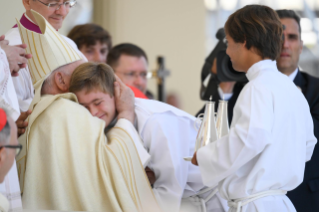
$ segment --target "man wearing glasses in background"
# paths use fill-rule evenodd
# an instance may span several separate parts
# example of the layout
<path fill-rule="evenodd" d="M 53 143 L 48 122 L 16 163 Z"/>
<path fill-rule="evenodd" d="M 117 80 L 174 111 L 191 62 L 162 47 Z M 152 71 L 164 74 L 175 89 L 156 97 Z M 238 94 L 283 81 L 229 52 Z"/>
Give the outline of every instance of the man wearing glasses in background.
<path fill-rule="evenodd" d="M 70 9 L 76 5 L 77 1 L 75 0 L 22 0 L 24 6 L 26 11 L 21 17 L 20 21 L 24 27 L 28 29 L 37 33 L 41 33 L 40 29 L 37 24 L 36 21 L 31 12 L 31 9 L 39 13 L 58 31 L 62 26 L 63 21 L 68 14 Z M 18 129 L 18 134 L 20 135 L 24 133 L 25 128 L 27 124 L 25 120 L 31 112 L 27 110 L 34 96 L 34 89 L 32 83 L 32 78 L 29 73 L 28 67 L 24 68 L 19 71 L 19 76 L 13 78 L 13 82 L 19 103 L 19 107 L 21 112 L 21 116 L 19 118 L 16 122 Z M 17 25 L 16 25 L 5 34 L 5 39 L 9 41 L 9 45 L 19 45 L 24 42 L 21 39 Z M 82 57 L 86 60 L 85 56 L 79 51 L 75 43 L 70 39 L 65 36 L 62 36 Z M 37 52 L 31 52 L 36 57 Z"/>
<path fill-rule="evenodd" d="M 13 120 L 9 115 L 4 109 L 0 108 L 0 183 L 3 183 L 5 177 L 13 165 L 15 156 L 19 154 L 19 153 L 22 148 L 21 144 L 18 144 L 17 137 L 17 128 Z M 9 211 L 10 205 L 8 201 L 5 196 L 3 196 L 0 192 L 0 211 L 5 211 L 5 212 Z"/>
<path fill-rule="evenodd" d="M 154 97 L 147 89 L 147 83 L 148 63 L 148 59 L 146 54 L 143 49 L 133 44 L 128 43 L 124 43 L 115 46 L 112 48 L 107 57 L 107 64 L 111 66 L 116 74 L 126 85 L 136 87 L 141 91 L 150 99 L 154 99 Z"/>

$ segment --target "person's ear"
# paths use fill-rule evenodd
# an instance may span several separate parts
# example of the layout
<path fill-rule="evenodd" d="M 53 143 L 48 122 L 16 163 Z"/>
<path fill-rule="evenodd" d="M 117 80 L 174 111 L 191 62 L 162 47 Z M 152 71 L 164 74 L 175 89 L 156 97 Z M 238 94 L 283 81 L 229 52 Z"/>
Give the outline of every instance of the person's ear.
<path fill-rule="evenodd" d="M 31 0 L 22 0 L 24 6 L 26 10 L 31 10 L 30 1 L 33 1 Z"/>
<path fill-rule="evenodd" d="M 0 167 L 2 167 L 2 164 L 3 166 L 5 160 L 7 156 L 5 148 L 1 148 L 0 151 Z"/>
<path fill-rule="evenodd" d="M 62 73 L 58 71 L 58 72 L 55 73 L 54 77 L 55 83 L 58 89 L 63 92 L 67 92 L 68 90 L 68 86 L 65 81 L 65 77 L 64 77 L 63 73 Z"/>

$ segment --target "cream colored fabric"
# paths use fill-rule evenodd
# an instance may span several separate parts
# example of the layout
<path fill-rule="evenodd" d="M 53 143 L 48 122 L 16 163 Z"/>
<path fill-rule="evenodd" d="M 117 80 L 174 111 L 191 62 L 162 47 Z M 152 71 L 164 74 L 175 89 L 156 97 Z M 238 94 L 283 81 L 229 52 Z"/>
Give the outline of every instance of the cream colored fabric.
<path fill-rule="evenodd" d="M 27 44 L 26 52 L 31 54 L 34 56 L 28 61 L 28 65 L 33 84 L 35 85 L 38 81 L 46 77 L 51 72 L 57 68 L 82 59 L 80 55 L 71 47 L 69 43 L 65 41 L 57 31 L 49 24 L 45 18 L 35 11 L 31 10 L 33 15 L 35 18 L 42 33 L 43 34 L 39 34 L 34 32 L 27 29 L 17 20 L 18 25 L 21 37 L 23 43 Z"/>
<path fill-rule="evenodd" d="M 8 212 L 9 208 L 9 203 L 5 196 L 4 197 L 1 193 L 0 195 L 0 212 Z"/>
<path fill-rule="evenodd" d="M 94 117 L 83 107 L 77 104 L 76 97 L 71 93 L 52 96 L 48 95 L 41 98 L 31 114 L 28 127 L 24 137 L 19 139 L 27 151 L 24 157 L 17 159 L 19 173 L 23 194 L 23 205 L 25 209 L 80 211 L 126 211 L 130 212 L 139 211 L 159 211 L 157 204 L 132 139 L 123 128 L 116 127 L 108 133 L 108 143 L 104 134 L 104 122 Z"/>

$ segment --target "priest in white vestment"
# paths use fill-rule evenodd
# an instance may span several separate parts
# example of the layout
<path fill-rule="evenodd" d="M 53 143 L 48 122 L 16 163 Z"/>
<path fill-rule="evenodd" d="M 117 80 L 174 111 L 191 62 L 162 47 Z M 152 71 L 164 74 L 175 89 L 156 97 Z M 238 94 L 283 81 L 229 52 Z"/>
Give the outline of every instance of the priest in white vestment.
<path fill-rule="evenodd" d="M 71 4 L 63 5 L 63 1 L 59 1 L 54 3 L 50 2 L 50 6 L 44 4 L 39 1 L 29 0 L 23 0 L 24 8 L 25 6 L 26 11 L 21 17 L 20 21 L 23 26 L 31 31 L 38 33 L 41 33 L 40 29 L 36 21 L 31 12 L 31 9 L 39 13 L 46 18 L 49 23 L 53 26 L 54 30 L 59 30 L 61 27 L 64 19 L 68 13 L 71 8 Z M 27 111 L 34 96 L 34 90 L 32 82 L 35 81 L 30 74 L 28 67 L 19 70 L 19 76 L 12 79 L 17 94 L 20 110 L 24 112 Z M 23 43 L 19 31 L 17 24 L 12 29 L 8 30 L 5 34 L 5 38 L 9 41 L 9 45 L 19 45 Z M 67 43 L 69 45 L 86 61 L 86 57 L 79 51 L 75 43 L 70 39 L 65 36 L 61 35 L 61 36 Z M 34 53 L 34 57 L 36 57 L 36 52 L 31 52 Z M 74 2 L 73 0 L 68 2 Z"/>
<path fill-rule="evenodd" d="M 23 39 L 31 43 L 34 51 L 38 52 L 39 57 L 35 58 L 33 63 L 29 63 L 31 74 L 35 80 L 35 96 L 31 105 L 33 111 L 29 118 L 29 124 L 25 134 L 18 139 L 25 147 L 17 159 L 17 163 L 23 197 L 24 208 L 34 210 L 44 209 L 48 210 L 87 211 L 160 211 L 154 195 L 148 182 L 137 149 L 144 150 L 143 159 L 149 157 L 144 149 L 137 146 L 142 144 L 132 124 L 134 113 L 127 113 L 125 108 L 131 106 L 126 104 L 119 111 L 119 115 L 124 114 L 118 122 L 115 129 L 109 132 L 107 140 L 104 134 L 105 123 L 90 115 L 83 107 L 78 104 L 75 95 L 70 93 L 61 94 L 67 91 L 70 77 L 75 67 L 82 63 L 81 57 L 70 47 L 39 13 L 33 12 L 43 34 L 35 34 L 24 27 L 18 22 L 20 32 Z M 125 97 L 125 89 L 121 88 L 118 101 Z M 34 40 L 29 40 L 29 36 L 34 36 Z M 28 53 L 32 48 L 27 48 Z"/>
<path fill-rule="evenodd" d="M 143 142 L 144 147 L 151 156 L 150 161 L 146 164 L 155 174 L 155 182 L 153 185 L 153 190 L 158 201 L 163 211 L 200 212 L 224 212 L 227 207 L 225 200 L 221 199 L 215 188 L 207 188 L 203 185 L 198 167 L 195 166 L 190 163 L 183 160 L 185 156 L 193 154 L 197 132 L 194 126 L 195 118 L 185 112 L 171 106 L 158 101 L 135 98 L 135 127 L 139 134 Z M 92 115 L 104 120 L 109 129 L 116 120 L 116 114 L 113 87 L 113 82 L 115 79 L 114 71 L 108 66 L 104 64 L 89 63 L 85 63 L 76 68 L 72 75 L 70 83 L 70 91 L 76 94 L 80 103 L 88 109 Z M 129 100 L 126 104 L 130 104 Z"/>
<path fill-rule="evenodd" d="M 281 47 L 282 25 L 275 11 L 268 7 L 257 5 L 249 5 L 237 11 L 229 17 L 225 25 L 226 38 L 228 45 L 226 53 L 230 56 L 234 70 L 245 72 L 249 81 L 242 90 L 235 106 L 232 124 L 228 135 L 198 150 L 195 154 L 192 162 L 199 165 L 204 183 L 208 186 L 218 185 L 221 196 L 227 200 L 230 207 L 230 212 L 264 212 L 269 211 L 292 212 L 296 211 L 292 203 L 286 196 L 286 192 L 295 188 L 302 182 L 305 166 L 305 162 L 311 159 L 314 147 L 317 141 L 313 132 L 313 123 L 307 102 L 303 95 L 290 79 L 277 70 L 275 58 L 280 54 Z"/>

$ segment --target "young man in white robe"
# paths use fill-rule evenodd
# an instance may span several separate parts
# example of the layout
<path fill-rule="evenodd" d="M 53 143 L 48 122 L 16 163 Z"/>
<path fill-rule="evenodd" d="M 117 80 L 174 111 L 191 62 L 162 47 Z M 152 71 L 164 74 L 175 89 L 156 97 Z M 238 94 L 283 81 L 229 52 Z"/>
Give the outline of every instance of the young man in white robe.
<path fill-rule="evenodd" d="M 293 205 L 285 194 L 299 185 L 302 181 L 306 161 L 310 160 L 317 141 L 313 132 L 313 123 L 307 102 L 302 93 L 287 76 L 278 71 L 275 60 L 280 54 L 282 43 L 282 25 L 275 11 L 268 7 L 257 5 L 249 5 L 233 13 L 228 19 L 225 25 L 226 38 L 228 45 L 226 52 L 230 57 L 234 69 L 240 72 L 245 72 L 249 82 L 242 90 L 235 106 L 232 124 L 228 135 L 198 150 L 194 155 L 192 163 L 199 165 L 204 183 L 208 186 L 218 185 L 221 196 L 227 200 L 231 212 L 254 212 L 269 211 L 292 212 L 296 211 Z"/>
<path fill-rule="evenodd" d="M 155 196 L 163 211 L 178 212 L 176 211 L 186 212 L 190 211 L 195 212 L 209 211 L 210 212 L 223 212 L 227 210 L 226 202 L 222 200 L 213 188 L 209 189 L 201 195 L 197 195 L 198 192 L 206 188 L 203 184 L 200 175 L 199 168 L 183 160 L 183 157 L 193 154 L 197 132 L 194 127 L 195 118 L 185 112 L 163 103 L 157 101 L 135 98 L 135 127 L 139 134 L 143 142 L 143 146 L 151 156 L 150 161 L 146 164 L 155 174 L 153 189 Z M 73 73 L 71 78 L 69 90 L 77 95 L 80 104 L 86 107 L 90 112 L 94 116 L 104 120 L 108 128 L 112 127 L 116 121 L 116 115 L 114 95 L 111 89 L 115 75 L 111 67 L 104 64 L 85 63 L 79 66 Z M 211 194 L 211 198 L 207 197 Z M 182 201 L 182 208 L 180 206 Z"/>

